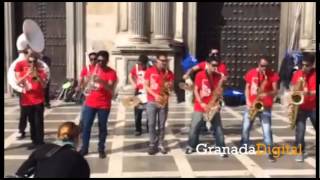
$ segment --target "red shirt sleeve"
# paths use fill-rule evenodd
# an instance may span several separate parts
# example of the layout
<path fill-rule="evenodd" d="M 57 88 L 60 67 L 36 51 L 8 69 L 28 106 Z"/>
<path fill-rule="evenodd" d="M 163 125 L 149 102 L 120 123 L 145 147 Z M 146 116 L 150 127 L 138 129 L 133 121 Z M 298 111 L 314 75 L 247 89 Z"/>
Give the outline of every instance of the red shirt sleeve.
<path fill-rule="evenodd" d="M 131 69 L 130 73 L 132 77 L 136 78 L 137 77 L 136 66 L 135 66 Z"/>
<path fill-rule="evenodd" d="M 310 90 L 312 91 L 316 90 L 316 83 L 317 85 L 316 80 L 316 72 L 313 72 L 312 76 L 310 78 L 309 82 L 311 83 L 310 86 Z"/>
<path fill-rule="evenodd" d="M 271 78 L 272 82 L 277 82 L 281 79 L 280 78 L 278 74 L 279 73 L 274 72 L 276 73 L 273 73 L 272 80 Z"/>
<path fill-rule="evenodd" d="M 22 72 L 23 70 L 23 66 L 21 62 L 18 62 L 15 67 L 14 70 L 16 72 Z"/>
<path fill-rule="evenodd" d="M 196 65 L 200 70 L 205 70 L 206 66 L 206 61 L 204 61 Z"/>
<path fill-rule="evenodd" d="M 112 81 L 117 81 L 118 78 L 116 72 L 114 70 L 110 79 Z"/>
<path fill-rule="evenodd" d="M 85 77 L 87 74 L 87 68 L 86 67 L 82 69 L 80 76 L 81 79 Z"/>
<path fill-rule="evenodd" d="M 252 77 L 251 73 L 252 75 L 251 71 L 249 71 L 245 74 L 244 79 L 246 82 L 246 83 L 250 83 L 250 81 Z"/>
<path fill-rule="evenodd" d="M 294 72 L 294 73 L 291 80 L 291 84 L 294 85 L 296 84 L 297 80 L 299 77 L 299 71 L 298 71 Z"/>
<path fill-rule="evenodd" d="M 221 63 L 218 68 L 220 70 L 218 71 L 222 73 L 226 76 L 228 76 L 228 70 L 226 64 L 222 63 Z"/>

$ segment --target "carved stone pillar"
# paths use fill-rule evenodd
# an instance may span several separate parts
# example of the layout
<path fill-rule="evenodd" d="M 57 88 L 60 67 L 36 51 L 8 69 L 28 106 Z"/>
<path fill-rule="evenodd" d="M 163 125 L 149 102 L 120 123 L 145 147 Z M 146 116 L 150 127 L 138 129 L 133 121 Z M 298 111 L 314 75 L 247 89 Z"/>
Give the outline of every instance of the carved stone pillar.
<path fill-rule="evenodd" d="M 172 3 L 170 2 L 154 2 L 153 7 L 154 12 L 153 19 L 153 40 L 162 44 L 163 43 L 167 43 L 171 41 L 172 41 L 173 37 L 173 22 Z"/>
<path fill-rule="evenodd" d="M 132 42 L 136 42 L 140 43 L 147 42 L 148 39 L 146 33 L 146 8 L 147 4 L 143 2 L 130 2 L 129 5 L 129 24 L 128 28 L 129 32 L 129 40 Z"/>

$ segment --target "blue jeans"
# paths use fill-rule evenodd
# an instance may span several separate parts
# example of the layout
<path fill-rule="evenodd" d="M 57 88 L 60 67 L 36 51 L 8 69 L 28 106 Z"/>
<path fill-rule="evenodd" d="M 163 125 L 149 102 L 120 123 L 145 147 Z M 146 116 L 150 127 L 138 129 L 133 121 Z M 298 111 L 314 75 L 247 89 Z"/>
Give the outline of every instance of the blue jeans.
<path fill-rule="evenodd" d="M 105 150 L 105 144 L 107 133 L 107 123 L 110 110 L 102 109 L 91 108 L 91 107 L 84 105 L 83 110 L 82 119 L 83 123 L 82 136 L 82 145 L 81 150 L 85 152 L 88 152 L 90 137 L 91 133 L 91 129 L 96 113 L 98 114 L 99 137 L 98 147 L 98 151 L 100 152 Z"/>
<path fill-rule="evenodd" d="M 304 135 L 305 137 L 306 121 L 308 117 L 309 117 L 314 128 L 316 131 L 315 125 L 316 115 L 316 111 L 307 111 L 299 110 L 298 113 L 296 123 L 296 128 L 295 145 L 297 146 L 301 145 L 302 146 L 302 150 L 304 150 L 305 144 Z"/>
<path fill-rule="evenodd" d="M 263 132 L 264 142 L 266 146 L 271 146 L 272 149 L 273 143 L 272 133 L 271 126 L 271 110 L 264 110 L 264 111 L 256 116 L 257 119 L 259 117 L 262 127 Z M 250 144 L 250 132 L 252 128 L 254 121 L 250 121 L 248 115 L 248 108 L 246 108 L 244 113 L 243 120 L 242 132 L 241 143 L 242 146 L 246 144 L 248 147 Z"/>
<path fill-rule="evenodd" d="M 190 129 L 188 143 L 188 147 L 195 149 L 199 142 L 199 136 L 202 124 L 203 124 L 203 114 L 204 113 L 195 111 L 192 115 L 191 127 Z M 215 133 L 212 135 L 215 135 L 216 141 L 216 146 L 219 147 L 224 147 L 225 145 L 224 140 L 223 127 L 222 129 L 221 117 L 219 112 L 218 111 L 211 122 Z"/>
<path fill-rule="evenodd" d="M 148 122 L 149 136 L 150 139 L 149 146 L 153 146 L 151 147 L 162 145 L 160 146 L 164 146 L 165 130 L 165 124 L 167 119 L 168 111 L 168 106 L 161 108 L 157 107 L 155 103 L 153 102 L 148 102 L 146 106 L 146 110 Z M 156 127 L 158 124 L 158 131 L 156 131 Z"/>

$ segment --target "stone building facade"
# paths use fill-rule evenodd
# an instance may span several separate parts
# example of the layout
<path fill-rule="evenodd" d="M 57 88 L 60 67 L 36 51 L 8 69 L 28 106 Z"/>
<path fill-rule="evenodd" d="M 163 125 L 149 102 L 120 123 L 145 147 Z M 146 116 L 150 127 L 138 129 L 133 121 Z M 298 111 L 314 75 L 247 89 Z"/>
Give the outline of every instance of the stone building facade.
<path fill-rule="evenodd" d="M 273 2 L 223 3 L 168 2 L 70 2 L 46 3 L 42 2 L 36 3 L 26 2 L 22 3 L 4 2 L 5 8 L 4 14 L 5 22 L 5 73 L 11 63 L 17 56 L 15 45 L 16 39 L 22 31 L 21 23 L 25 17 L 36 20 L 44 32 L 46 39 L 46 46 L 45 53 L 58 58 L 53 58 L 52 72 L 57 75 L 57 80 L 53 80 L 53 86 L 57 89 L 65 78 L 74 78 L 79 77 L 80 71 L 88 62 L 87 53 L 104 49 L 109 51 L 111 55 L 109 65 L 116 70 L 120 79 L 119 86 L 121 90 L 126 89 L 128 72 L 140 54 L 145 54 L 152 58 L 159 52 L 166 52 L 170 60 L 170 69 L 175 72 L 176 84 L 182 75 L 181 62 L 181 47 L 185 46 L 196 57 L 204 57 L 206 52 L 215 45 L 221 49 L 222 57 L 231 59 L 227 63 L 241 64 L 244 70 L 250 67 L 243 62 L 252 54 L 240 53 L 235 60 L 231 52 L 229 57 L 227 52 L 234 50 L 222 44 L 229 38 L 225 33 L 237 33 L 230 35 L 235 41 L 239 41 L 239 31 L 244 32 L 250 28 L 263 28 L 252 32 L 261 33 L 263 38 L 262 32 L 273 32 L 276 38 L 271 45 L 265 45 L 276 53 L 273 54 L 275 68 L 279 68 L 281 62 L 288 47 L 298 48 L 306 51 L 315 52 L 315 42 L 316 4 L 312 2 L 285 2 L 277 3 Z M 224 25 L 220 24 L 219 36 L 215 37 L 215 44 L 209 43 L 203 45 L 199 38 L 207 37 L 200 33 L 216 33 L 213 27 L 209 26 L 210 22 L 216 20 L 216 15 L 210 15 L 211 12 L 215 12 L 217 7 L 221 7 L 219 15 L 224 20 Z M 236 86 L 240 75 L 235 75 L 228 86 Z M 5 79 L 4 92 L 10 95 L 11 91 Z M 269 27 L 260 24 L 273 22 Z M 266 14 L 259 14 L 259 9 L 263 9 Z M 250 8 L 255 11 L 247 17 Z M 247 44 L 243 43 L 238 45 L 245 48 Z M 207 17 L 205 22 L 198 17 Z M 51 15 L 50 8 L 56 8 Z M 252 56 L 260 55 L 255 51 Z M 229 31 L 226 26 L 235 29 Z M 54 14 L 58 8 L 60 13 Z M 35 15 L 28 11 L 39 13 Z M 206 27 L 207 31 L 201 31 Z M 292 36 L 294 31 L 296 36 Z M 242 52 L 247 51 L 243 48 Z M 298 10 L 301 10 L 299 15 Z"/>

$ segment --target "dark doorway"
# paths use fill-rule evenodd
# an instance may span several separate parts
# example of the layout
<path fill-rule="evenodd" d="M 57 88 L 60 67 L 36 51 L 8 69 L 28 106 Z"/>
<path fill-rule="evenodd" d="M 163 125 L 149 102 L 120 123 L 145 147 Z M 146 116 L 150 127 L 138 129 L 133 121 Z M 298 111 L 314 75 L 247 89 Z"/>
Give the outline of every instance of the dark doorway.
<path fill-rule="evenodd" d="M 197 3 L 197 57 L 201 60 L 206 58 L 211 48 L 216 47 L 220 49 L 222 60 L 227 64 L 229 72 L 229 78 L 226 85 L 229 87 L 244 89 L 244 82 L 243 77 L 246 72 L 250 69 L 257 66 L 257 61 L 264 55 L 268 56 L 271 66 L 274 71 L 277 71 L 278 67 L 278 54 L 279 40 L 280 16 L 281 2 L 236 2 L 214 3 L 205 3 Z"/>
<path fill-rule="evenodd" d="M 212 48 L 216 48 L 220 49 L 221 29 L 222 29 L 224 24 L 224 20 L 222 14 L 223 3 L 215 2 L 200 2 L 198 3 L 197 4 L 197 41 L 196 54 L 198 61 L 202 61 L 206 59 L 209 53 L 209 52 Z"/>

